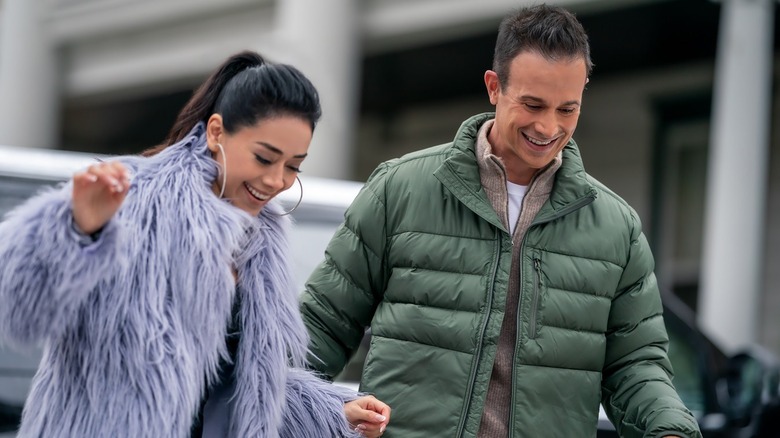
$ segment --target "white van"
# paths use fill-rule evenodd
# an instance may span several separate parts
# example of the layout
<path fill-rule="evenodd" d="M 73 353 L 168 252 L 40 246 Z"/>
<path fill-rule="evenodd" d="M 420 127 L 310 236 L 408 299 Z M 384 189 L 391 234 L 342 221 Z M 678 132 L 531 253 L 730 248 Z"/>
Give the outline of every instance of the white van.
<path fill-rule="evenodd" d="M 302 174 L 303 200 L 293 214 L 295 225 L 290 235 L 294 275 L 299 290 L 303 290 L 303 286 L 309 274 L 322 259 L 325 247 L 343 218 L 344 212 L 363 185 L 358 182 L 311 177 Z M 75 152 L 0 146 L 0 221 L 8 211 L 45 187 L 59 184 L 69 179 L 75 172 L 85 168 L 99 159 L 105 160 L 111 157 Z M 41 355 L 39 348 L 31 347 L 29 352 L 19 352 L 0 345 L 0 438 L 12 438 L 17 427 L 22 408 Z M 300 186 L 296 183 L 292 188 L 278 196 L 289 210 L 299 200 Z M 348 368 L 356 371 L 350 374 L 345 373 L 343 378 L 355 382 L 359 377 L 360 364 Z M 358 360 L 362 364 L 362 355 Z"/>

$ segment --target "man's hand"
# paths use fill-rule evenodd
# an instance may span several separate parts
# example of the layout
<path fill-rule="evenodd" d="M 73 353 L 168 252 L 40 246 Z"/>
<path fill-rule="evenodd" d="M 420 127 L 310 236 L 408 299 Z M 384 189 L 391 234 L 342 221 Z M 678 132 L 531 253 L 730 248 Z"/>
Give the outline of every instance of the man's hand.
<path fill-rule="evenodd" d="M 380 401 L 373 396 L 369 395 L 354 400 L 345 404 L 344 411 L 348 421 L 358 431 L 364 436 L 368 438 L 376 438 L 381 436 L 389 422 L 391 409 L 388 405 Z"/>
<path fill-rule="evenodd" d="M 120 207 L 126 196 L 130 185 L 129 178 L 129 172 L 120 162 L 102 162 L 91 166 L 85 171 L 76 173 L 73 178 L 72 211 L 75 224 L 82 233 L 91 234 L 103 228 Z"/>

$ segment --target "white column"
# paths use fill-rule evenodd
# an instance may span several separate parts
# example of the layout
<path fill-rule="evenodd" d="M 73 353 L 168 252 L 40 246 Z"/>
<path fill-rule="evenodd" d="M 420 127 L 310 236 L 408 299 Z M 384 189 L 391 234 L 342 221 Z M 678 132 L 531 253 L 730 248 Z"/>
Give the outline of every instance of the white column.
<path fill-rule="evenodd" d="M 769 145 L 774 0 L 722 0 L 722 7 L 716 64 L 707 193 L 698 318 L 703 327 L 728 351 L 757 340 L 757 334 L 762 272 L 764 265 L 763 244 Z"/>
<path fill-rule="evenodd" d="M 307 175 L 347 178 L 352 174 L 354 132 L 357 128 L 357 109 L 360 86 L 360 18 L 357 0 L 277 0 L 279 9 L 278 22 L 278 41 L 281 49 L 273 54 L 275 60 L 292 64 L 310 78 L 319 91 L 323 110 L 323 116 L 315 132 L 309 155 L 302 168 Z"/>
<path fill-rule="evenodd" d="M 58 147 L 59 92 L 58 78 L 61 73 L 56 58 L 56 53 L 46 31 L 43 20 L 43 3 L 39 0 L 2 0 L 0 7 L 0 106 L 0 144 L 34 147 Z"/>

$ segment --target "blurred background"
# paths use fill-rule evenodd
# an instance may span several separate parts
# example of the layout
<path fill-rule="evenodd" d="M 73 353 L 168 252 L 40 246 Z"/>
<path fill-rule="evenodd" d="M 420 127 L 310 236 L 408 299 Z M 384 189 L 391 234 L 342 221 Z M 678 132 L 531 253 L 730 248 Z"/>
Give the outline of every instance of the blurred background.
<path fill-rule="evenodd" d="M 108 153 L 136 153 L 163 140 L 178 111 L 205 76 L 233 52 L 255 49 L 271 60 L 295 65 L 311 78 L 322 94 L 324 114 L 304 169 L 307 174 L 363 181 L 380 161 L 452 139 L 462 120 L 473 114 L 490 110 L 482 75 L 490 67 L 498 22 L 508 10 L 540 1 L 501 0 L 0 0 L 0 144 Z M 696 312 L 698 323 L 727 350 L 755 342 L 780 354 L 780 255 L 780 142 L 773 127 L 778 125 L 780 101 L 777 94 L 778 18 L 774 0 L 550 0 L 575 12 L 590 36 L 595 69 L 585 93 L 582 113 L 576 135 L 588 171 L 615 191 L 637 210 L 656 257 L 658 278 L 663 290 L 677 295 Z"/>

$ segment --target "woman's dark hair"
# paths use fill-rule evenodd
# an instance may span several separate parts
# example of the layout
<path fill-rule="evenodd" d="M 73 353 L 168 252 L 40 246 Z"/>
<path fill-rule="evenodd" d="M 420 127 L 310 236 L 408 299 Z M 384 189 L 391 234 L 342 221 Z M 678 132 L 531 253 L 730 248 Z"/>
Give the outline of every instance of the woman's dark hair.
<path fill-rule="evenodd" d="M 230 57 L 207 78 L 182 109 L 163 143 L 143 152 L 144 156 L 154 155 L 169 146 L 182 140 L 198 122 L 206 122 L 213 113 L 222 115 L 224 129 L 229 133 L 234 133 L 241 128 L 251 126 L 262 120 L 278 116 L 294 116 L 309 121 L 312 131 L 321 116 L 321 108 L 317 91 L 311 82 L 297 69 L 289 65 L 269 63 L 259 54 L 251 51 L 243 51 Z"/>
<path fill-rule="evenodd" d="M 521 9 L 503 19 L 500 25 L 493 60 L 493 69 L 497 74 L 502 91 L 506 85 L 509 78 L 509 66 L 514 58 L 522 52 L 535 52 L 551 60 L 565 60 L 581 58 L 585 61 L 587 75 L 589 76 L 593 68 L 588 37 L 583 27 L 573 14 L 564 8 L 542 4 L 535 6 Z"/>

